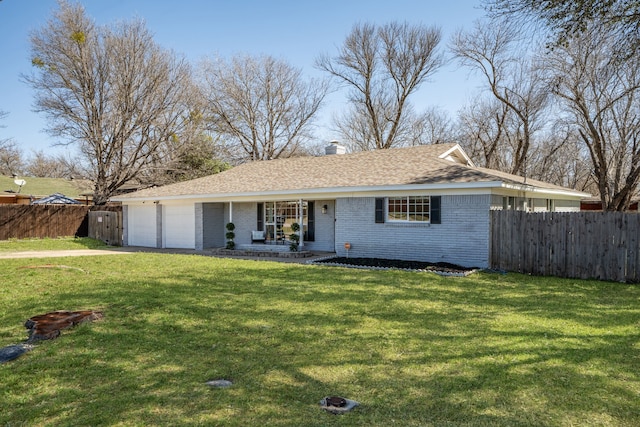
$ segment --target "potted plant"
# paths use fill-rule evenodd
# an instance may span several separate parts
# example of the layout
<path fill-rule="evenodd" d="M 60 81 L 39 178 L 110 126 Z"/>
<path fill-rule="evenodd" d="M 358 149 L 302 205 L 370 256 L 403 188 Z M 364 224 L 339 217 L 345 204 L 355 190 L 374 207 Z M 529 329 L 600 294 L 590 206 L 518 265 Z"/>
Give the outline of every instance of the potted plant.
<path fill-rule="evenodd" d="M 234 250 L 235 246 L 235 241 L 234 243 L 235 234 L 233 230 L 235 229 L 235 225 L 231 222 L 230 222 L 226 224 L 226 228 L 227 230 L 226 235 L 225 235 L 227 240 L 226 245 L 226 249 Z"/>
<path fill-rule="evenodd" d="M 289 236 L 290 243 L 289 247 L 290 251 L 295 252 L 297 252 L 299 248 L 299 242 L 300 238 L 299 233 L 300 227 L 298 223 L 293 223 L 291 226 L 292 233 Z"/>

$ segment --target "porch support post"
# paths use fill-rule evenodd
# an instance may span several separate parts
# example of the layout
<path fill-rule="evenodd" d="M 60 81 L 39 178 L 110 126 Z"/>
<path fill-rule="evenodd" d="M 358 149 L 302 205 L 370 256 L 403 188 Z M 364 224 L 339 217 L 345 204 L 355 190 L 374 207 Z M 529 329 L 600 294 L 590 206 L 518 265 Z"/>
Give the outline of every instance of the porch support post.
<path fill-rule="evenodd" d="M 233 221 L 233 203 L 231 200 L 229 203 L 229 222 L 232 223 Z"/>
<path fill-rule="evenodd" d="M 164 227 L 163 220 L 164 222 L 163 213 L 163 207 L 158 201 L 154 202 L 156 214 L 156 248 L 163 248 L 163 233 Z"/>
<path fill-rule="evenodd" d="M 298 223 L 300 227 L 299 234 L 299 246 L 302 247 L 304 246 L 304 240 L 303 235 L 304 237 L 303 226 L 303 200 L 299 198 L 298 209 Z"/>
<path fill-rule="evenodd" d="M 195 249 L 199 251 L 204 250 L 204 218 L 203 203 L 195 203 L 194 209 L 195 219 Z"/>

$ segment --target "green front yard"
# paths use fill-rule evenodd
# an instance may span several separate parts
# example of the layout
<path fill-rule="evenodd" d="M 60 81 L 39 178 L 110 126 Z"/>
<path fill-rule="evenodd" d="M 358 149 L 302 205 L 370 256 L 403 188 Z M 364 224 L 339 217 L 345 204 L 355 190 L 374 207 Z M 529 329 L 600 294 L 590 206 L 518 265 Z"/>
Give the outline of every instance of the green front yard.
<path fill-rule="evenodd" d="M 96 257 L 0 260 L 0 347 L 23 341 L 27 335 L 22 323 L 29 317 L 55 310 L 103 309 L 105 319 L 64 331 L 59 339 L 42 342 L 19 359 L 0 365 L 0 426 L 122 425 L 341 426 L 532 426 L 635 426 L 640 424 L 640 285 L 528 277 L 521 275 L 476 274 L 466 278 L 446 278 L 428 273 L 374 271 L 211 258 L 198 256 L 137 253 Z M 361 406 L 342 416 L 322 412 L 317 402 L 326 395 L 338 395 L 359 401 Z M 234 383 L 229 389 L 210 389 L 206 381 L 226 378 Z"/>
<path fill-rule="evenodd" d="M 0 240 L 0 253 L 34 251 L 57 250 L 92 249 L 98 249 L 107 247 L 106 244 L 98 240 L 87 238 L 74 238 L 68 237 L 66 238 L 23 239 Z"/>

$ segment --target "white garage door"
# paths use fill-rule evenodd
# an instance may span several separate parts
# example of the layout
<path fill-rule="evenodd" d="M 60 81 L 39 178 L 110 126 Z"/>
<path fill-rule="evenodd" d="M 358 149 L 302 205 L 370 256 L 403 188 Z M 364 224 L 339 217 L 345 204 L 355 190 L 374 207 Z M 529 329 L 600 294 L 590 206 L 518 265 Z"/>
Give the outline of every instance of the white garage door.
<path fill-rule="evenodd" d="M 193 204 L 189 205 L 163 205 L 163 247 L 170 248 L 195 248 L 195 209 Z"/>
<path fill-rule="evenodd" d="M 133 246 L 152 247 L 156 247 L 156 205 L 151 205 L 133 206 L 129 205 L 127 213 L 128 235 L 128 245 Z"/>

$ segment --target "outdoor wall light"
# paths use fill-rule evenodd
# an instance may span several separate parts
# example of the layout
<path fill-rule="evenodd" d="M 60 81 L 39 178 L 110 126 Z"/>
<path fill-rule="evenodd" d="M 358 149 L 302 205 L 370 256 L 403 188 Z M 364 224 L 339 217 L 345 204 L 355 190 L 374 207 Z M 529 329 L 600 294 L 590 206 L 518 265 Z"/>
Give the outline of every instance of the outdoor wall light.
<path fill-rule="evenodd" d="M 323 205 L 321 210 L 322 212 L 322 214 L 326 214 L 328 209 L 328 205 L 326 204 L 324 205 Z"/>

